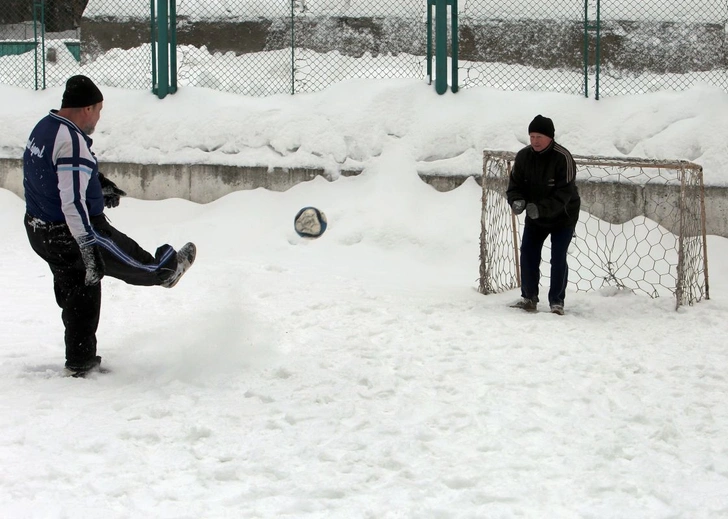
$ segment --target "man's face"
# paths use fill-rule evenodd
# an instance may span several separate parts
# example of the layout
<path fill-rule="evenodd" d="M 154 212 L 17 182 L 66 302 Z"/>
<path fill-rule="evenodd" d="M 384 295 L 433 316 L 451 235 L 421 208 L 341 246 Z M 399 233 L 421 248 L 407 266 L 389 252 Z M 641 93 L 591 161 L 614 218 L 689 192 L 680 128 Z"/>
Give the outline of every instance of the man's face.
<path fill-rule="evenodd" d="M 552 138 L 542 134 L 534 132 L 529 134 L 530 139 L 530 143 L 532 147 L 536 152 L 540 152 L 548 147 L 552 140 Z"/>
<path fill-rule="evenodd" d="M 83 125 L 81 128 L 87 135 L 91 135 L 94 131 L 97 124 L 100 118 L 101 111 L 103 107 L 103 101 L 89 107 L 84 108 L 83 112 L 84 116 L 84 120 Z"/>

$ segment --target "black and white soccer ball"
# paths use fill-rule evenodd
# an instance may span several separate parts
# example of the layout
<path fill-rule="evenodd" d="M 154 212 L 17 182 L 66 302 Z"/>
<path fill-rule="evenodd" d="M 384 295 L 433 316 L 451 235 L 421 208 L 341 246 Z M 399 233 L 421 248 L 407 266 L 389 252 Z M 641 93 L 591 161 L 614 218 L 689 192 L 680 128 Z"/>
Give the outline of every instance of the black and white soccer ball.
<path fill-rule="evenodd" d="M 294 226 L 295 230 L 299 236 L 307 238 L 318 238 L 324 233 L 327 227 L 327 219 L 324 213 L 317 208 L 308 206 L 301 209 L 296 215 L 294 219 Z"/>

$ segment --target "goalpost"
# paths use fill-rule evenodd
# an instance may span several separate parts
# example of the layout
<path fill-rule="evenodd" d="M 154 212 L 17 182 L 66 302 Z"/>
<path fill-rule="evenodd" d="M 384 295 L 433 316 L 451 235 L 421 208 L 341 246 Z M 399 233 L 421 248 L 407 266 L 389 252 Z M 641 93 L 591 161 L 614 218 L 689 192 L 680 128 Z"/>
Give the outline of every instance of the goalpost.
<path fill-rule="evenodd" d="M 570 274 L 569 286 L 577 291 L 591 291 L 609 286 L 655 297 L 673 295 L 676 299 L 676 309 L 685 304 L 691 305 L 709 296 L 703 175 L 702 166 L 683 160 L 657 160 L 573 155 L 577 168 L 577 183 L 581 199 L 581 213 L 568 255 Z M 498 293 L 520 287 L 519 248 L 525 214 L 515 216 L 507 202 L 505 196 L 515 152 L 485 150 L 483 161 L 479 291 L 484 294 Z M 543 253 L 544 263 L 551 259 L 548 238 Z M 542 280 L 548 279 L 549 269 L 542 266 Z"/>

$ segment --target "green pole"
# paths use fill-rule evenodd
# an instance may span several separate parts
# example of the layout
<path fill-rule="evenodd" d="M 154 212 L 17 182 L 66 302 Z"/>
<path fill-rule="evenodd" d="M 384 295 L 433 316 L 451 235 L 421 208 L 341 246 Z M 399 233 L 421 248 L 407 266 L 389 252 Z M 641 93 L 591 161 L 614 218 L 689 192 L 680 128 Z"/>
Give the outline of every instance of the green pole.
<path fill-rule="evenodd" d="M 165 97 L 169 91 L 169 52 L 168 29 L 169 20 L 168 13 L 168 0 L 159 0 L 157 4 L 158 34 L 158 76 L 159 74 L 157 96 L 161 99 Z"/>
<path fill-rule="evenodd" d="M 157 44 L 156 31 L 155 0 L 150 0 L 151 16 L 150 37 L 151 35 L 151 58 L 152 62 L 151 66 L 152 70 L 152 91 L 155 95 L 158 93 L 157 82 L 157 59 L 156 44 Z"/>
<path fill-rule="evenodd" d="M 427 0 L 427 27 L 426 58 L 426 63 L 427 71 L 426 69 L 428 84 L 432 84 L 432 78 L 433 74 L 432 67 L 432 59 L 433 29 L 432 25 L 433 21 L 432 12 L 432 8 L 434 4 L 434 0 Z"/>
<path fill-rule="evenodd" d="M 458 79 L 459 65 L 459 38 L 458 29 L 459 31 L 458 22 L 458 0 L 451 0 L 452 32 L 452 73 L 451 89 L 453 93 L 457 93 L 459 89 Z"/>
<path fill-rule="evenodd" d="M 170 0 L 170 10 L 169 15 L 170 25 L 169 29 L 170 31 L 169 42 L 170 64 L 170 93 L 174 94 L 177 90 L 177 51 L 176 28 L 176 0 Z"/>
<path fill-rule="evenodd" d="M 435 88 L 437 93 L 441 95 L 447 91 L 447 0 L 436 0 L 435 19 L 435 36 L 436 42 L 435 49 Z"/>

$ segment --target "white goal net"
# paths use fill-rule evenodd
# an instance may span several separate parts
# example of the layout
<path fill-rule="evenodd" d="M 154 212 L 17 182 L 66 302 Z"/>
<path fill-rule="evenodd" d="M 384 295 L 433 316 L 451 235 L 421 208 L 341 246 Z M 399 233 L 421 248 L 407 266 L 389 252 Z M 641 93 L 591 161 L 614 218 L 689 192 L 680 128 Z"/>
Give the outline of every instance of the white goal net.
<path fill-rule="evenodd" d="M 685 161 L 663 161 L 634 158 L 618 158 L 574 155 L 577 166 L 577 183 L 582 202 L 580 217 L 568 255 L 570 274 L 569 287 L 579 292 L 614 287 L 654 297 L 673 295 L 676 299 L 676 307 L 709 298 L 703 177 L 701 166 Z M 484 294 L 498 293 L 520 287 L 519 248 L 525 215 L 515 216 L 504 198 L 515 153 L 485 150 L 483 164 L 479 291 Z M 549 240 L 543 250 L 543 262 L 550 261 Z M 542 266 L 542 281 L 548 278 L 549 269 Z"/>

